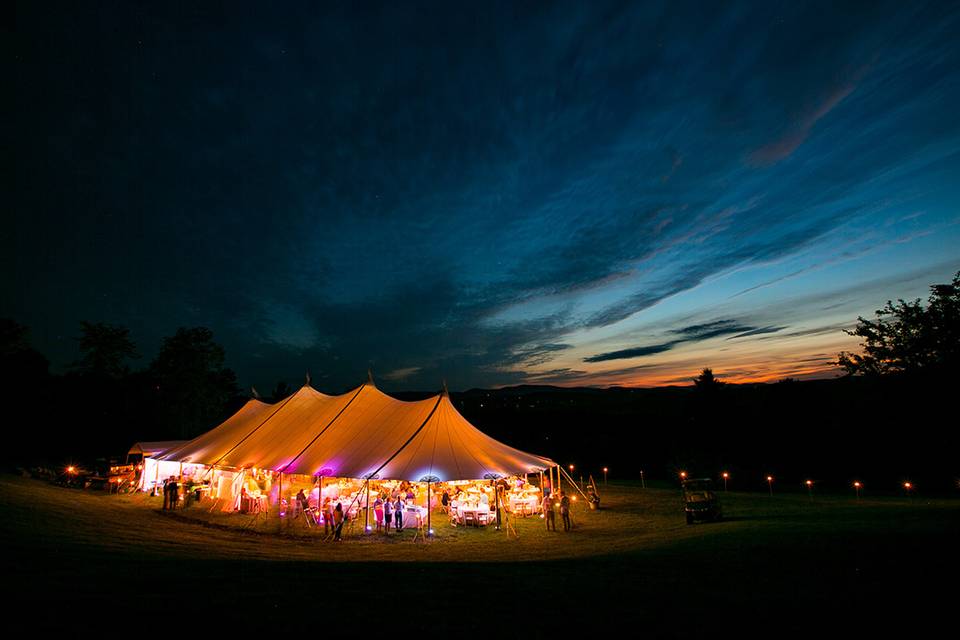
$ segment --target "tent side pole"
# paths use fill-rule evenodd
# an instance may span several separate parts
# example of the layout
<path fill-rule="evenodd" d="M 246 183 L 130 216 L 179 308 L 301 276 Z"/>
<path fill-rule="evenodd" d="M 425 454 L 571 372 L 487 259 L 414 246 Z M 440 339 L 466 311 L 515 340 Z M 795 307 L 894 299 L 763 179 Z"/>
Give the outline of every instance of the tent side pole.
<path fill-rule="evenodd" d="M 573 479 L 570 475 L 563 471 L 563 473 L 566 477 L 568 481 L 573 487 L 584 499 L 589 500 L 587 496 L 579 486 Z"/>
<path fill-rule="evenodd" d="M 369 533 L 370 529 L 369 522 L 369 505 L 370 507 L 369 498 L 370 493 L 369 490 L 369 483 L 370 481 L 369 476 L 366 481 L 366 498 L 365 519 L 365 523 L 364 534 Z"/>
<path fill-rule="evenodd" d="M 428 481 L 427 494 L 427 501 L 428 523 L 428 530 L 427 535 L 429 536 L 432 530 L 431 525 L 431 483 L 432 482 Z"/>
<path fill-rule="evenodd" d="M 282 470 L 279 474 L 279 480 L 278 503 L 278 518 L 283 518 L 283 474 Z"/>

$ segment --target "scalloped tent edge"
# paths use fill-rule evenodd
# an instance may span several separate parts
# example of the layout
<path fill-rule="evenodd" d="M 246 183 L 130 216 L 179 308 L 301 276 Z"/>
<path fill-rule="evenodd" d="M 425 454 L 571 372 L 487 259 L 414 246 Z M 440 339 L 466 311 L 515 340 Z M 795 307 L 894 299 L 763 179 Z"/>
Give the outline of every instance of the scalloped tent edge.
<path fill-rule="evenodd" d="M 271 405 L 252 398 L 237 412 L 215 428 L 158 456 L 157 460 L 236 470 L 255 468 L 290 474 L 352 478 L 373 478 L 419 482 L 429 477 L 442 481 L 475 480 L 540 472 L 557 465 L 552 460 L 511 447 L 483 433 L 458 412 L 446 391 L 421 401 L 405 402 L 384 394 L 370 381 L 339 396 L 324 395 L 306 384 L 283 401 Z"/>

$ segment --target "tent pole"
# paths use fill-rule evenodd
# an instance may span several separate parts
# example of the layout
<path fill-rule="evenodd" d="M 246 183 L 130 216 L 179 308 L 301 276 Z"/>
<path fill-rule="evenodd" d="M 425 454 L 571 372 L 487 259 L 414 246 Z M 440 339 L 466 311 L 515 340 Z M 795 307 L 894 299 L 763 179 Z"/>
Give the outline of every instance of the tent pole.
<path fill-rule="evenodd" d="M 282 495 L 283 487 L 283 473 L 281 470 L 279 473 L 279 481 L 278 504 L 278 517 L 281 518 L 283 517 L 283 499 Z"/>
<path fill-rule="evenodd" d="M 364 531 L 366 535 L 370 530 L 369 523 L 369 494 L 370 496 L 369 488 L 369 484 L 370 480 L 369 477 L 366 480 L 366 497 L 365 520 L 365 527 Z"/>
<path fill-rule="evenodd" d="M 427 501 L 428 523 L 428 529 L 427 534 L 429 538 L 430 535 L 430 531 L 432 531 L 431 524 L 431 483 L 432 482 L 428 481 L 427 494 Z"/>
<path fill-rule="evenodd" d="M 326 513 L 323 513 L 322 508 L 322 496 L 323 478 L 322 474 L 318 476 L 318 499 L 317 512 L 320 516 L 324 518 L 324 522 L 326 526 Z"/>

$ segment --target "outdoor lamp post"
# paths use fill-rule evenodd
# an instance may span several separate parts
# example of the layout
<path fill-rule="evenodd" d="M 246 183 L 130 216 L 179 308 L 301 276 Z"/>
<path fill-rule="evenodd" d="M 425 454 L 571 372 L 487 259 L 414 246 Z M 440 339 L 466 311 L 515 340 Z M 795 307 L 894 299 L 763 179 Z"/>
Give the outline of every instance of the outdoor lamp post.
<path fill-rule="evenodd" d="M 907 481 L 903 483 L 903 487 L 908 497 L 911 495 L 911 491 L 913 487 L 912 483 L 908 481 Z"/>
<path fill-rule="evenodd" d="M 856 498 L 859 502 L 860 496 L 860 489 L 862 485 L 858 480 L 853 483 L 854 489 L 855 487 Z"/>
<path fill-rule="evenodd" d="M 806 486 L 808 490 L 810 501 L 813 501 L 812 491 L 813 481 L 809 479 L 805 481 Z"/>
<path fill-rule="evenodd" d="M 728 485 L 729 473 L 725 471 L 722 474 L 723 479 L 724 483 L 724 492 L 726 493 L 728 490 Z"/>
<path fill-rule="evenodd" d="M 604 466 L 603 470 L 604 476 L 604 484 L 605 488 L 607 486 L 608 478 L 608 468 Z M 641 474 L 642 476 L 642 471 Z"/>
<path fill-rule="evenodd" d="M 773 477 L 769 475 L 766 478 L 768 484 L 769 494 L 771 498 L 773 496 L 772 487 Z"/>
<path fill-rule="evenodd" d="M 685 480 L 687 476 L 687 472 L 685 471 L 680 471 L 679 474 L 680 479 L 682 484 Z"/>
<path fill-rule="evenodd" d="M 642 488 L 645 489 L 645 483 L 644 472 L 642 469 L 640 470 L 641 484 Z"/>

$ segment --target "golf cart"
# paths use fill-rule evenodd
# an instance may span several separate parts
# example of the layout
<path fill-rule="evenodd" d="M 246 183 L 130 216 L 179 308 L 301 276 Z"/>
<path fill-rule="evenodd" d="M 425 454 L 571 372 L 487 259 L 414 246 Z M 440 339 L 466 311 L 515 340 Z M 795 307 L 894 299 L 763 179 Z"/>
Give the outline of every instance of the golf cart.
<path fill-rule="evenodd" d="M 713 490 L 711 479 L 691 479 L 683 481 L 683 491 L 687 524 L 692 524 L 696 521 L 716 521 L 721 520 L 722 516 L 720 502 Z"/>

